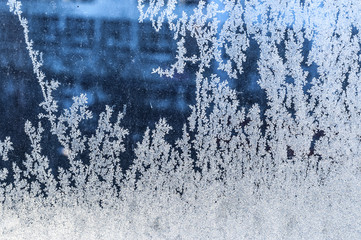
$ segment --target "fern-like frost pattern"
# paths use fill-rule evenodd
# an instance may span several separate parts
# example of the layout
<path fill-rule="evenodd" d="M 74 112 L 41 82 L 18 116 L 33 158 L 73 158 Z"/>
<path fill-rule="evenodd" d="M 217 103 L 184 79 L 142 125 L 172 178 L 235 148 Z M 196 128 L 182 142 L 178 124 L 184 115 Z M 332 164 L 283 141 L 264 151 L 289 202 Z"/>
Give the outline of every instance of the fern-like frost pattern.
<path fill-rule="evenodd" d="M 128 130 L 121 126 L 125 111 L 116 114 L 108 105 L 99 116 L 98 125 L 93 134 L 87 135 L 82 132 L 81 124 L 94 116 L 87 105 L 87 95 L 74 96 L 71 108 L 61 111 L 53 95 L 60 83 L 54 80 L 48 81 L 42 69 L 42 53 L 34 50 L 27 21 L 22 14 L 20 1 L 8 0 L 9 11 L 16 15 L 24 31 L 25 42 L 43 98 L 40 106 L 43 110 L 36 124 L 26 120 L 25 129 L 31 148 L 20 164 L 12 162 L 11 167 L 0 169 L 0 239 L 303 239 L 359 239 L 361 235 L 361 171 L 361 133 L 360 116 L 361 112 L 360 83 L 360 5 L 354 1 L 305 0 L 281 1 L 237 0 L 199 1 L 192 12 L 183 12 L 178 0 L 138 0 L 139 22 L 150 21 L 155 31 L 168 27 L 178 45 L 173 64 L 166 68 L 155 68 L 152 73 L 172 78 L 176 73 L 183 73 L 188 66 L 195 67 L 196 98 L 188 120 L 184 123 L 181 136 L 173 143 L 166 139 L 172 128 L 165 118 L 161 118 L 153 128 L 148 128 L 134 150 L 135 156 L 129 168 L 124 170 L 121 164 Z M 248 105 L 240 101 L 236 91 L 229 86 L 228 81 L 236 81 L 248 70 L 244 68 L 251 39 L 260 48 L 257 62 L 258 84 L 267 97 L 267 106 Z M 57 138 L 69 167 L 59 167 L 55 173 L 49 166 L 49 157 L 42 154 L 42 136 L 49 133 Z M 12 161 L 7 154 L 14 149 L 9 136 L 0 142 L 1 161 Z M 186 49 L 191 38 L 197 45 L 198 53 L 189 53 Z M 311 78 L 310 65 L 317 66 L 317 75 Z"/>

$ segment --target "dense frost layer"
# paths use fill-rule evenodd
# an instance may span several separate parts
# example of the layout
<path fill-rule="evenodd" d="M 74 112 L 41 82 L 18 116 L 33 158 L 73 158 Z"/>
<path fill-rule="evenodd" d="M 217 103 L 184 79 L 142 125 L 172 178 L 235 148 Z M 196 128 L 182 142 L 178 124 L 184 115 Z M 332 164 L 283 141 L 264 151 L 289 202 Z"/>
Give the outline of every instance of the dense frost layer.
<path fill-rule="evenodd" d="M 75 98 L 71 108 L 60 112 L 52 93 L 58 89 L 58 82 L 47 81 L 42 69 L 42 54 L 33 49 L 26 20 L 22 15 L 20 1 L 8 0 L 10 11 L 17 15 L 24 30 L 25 41 L 44 100 L 40 105 L 44 109 L 36 124 L 27 121 L 25 127 L 32 149 L 20 166 L 14 163 L 11 169 L 0 170 L 0 191 L 1 213 L 0 232 L 4 239 L 177 239 L 357 239 L 361 237 L 360 171 L 361 141 L 359 80 L 360 32 L 360 4 L 354 4 L 350 1 L 244 1 L 226 0 L 199 2 L 192 13 L 180 12 L 177 0 L 151 0 L 145 5 L 139 0 L 140 21 L 150 20 L 156 30 L 168 26 L 173 33 L 178 49 L 174 64 L 167 69 L 158 68 L 153 72 L 170 77 L 183 72 L 186 65 L 193 65 L 198 71 L 193 75 L 196 82 L 196 103 L 191 107 L 192 113 L 184 124 L 183 135 L 173 144 L 166 140 L 171 128 L 165 119 L 160 119 L 154 129 L 148 129 L 135 149 L 135 158 L 129 170 L 120 168 L 121 154 L 125 149 L 123 142 L 129 132 L 120 125 L 124 112 L 114 116 L 110 106 L 100 115 L 98 127 L 92 136 L 82 134 L 81 123 L 92 117 L 85 94 Z M 260 50 L 257 63 L 259 77 L 258 84 L 267 95 L 267 109 L 262 109 L 257 105 L 247 108 L 238 100 L 236 91 L 229 88 L 226 77 L 236 79 L 244 73 L 243 64 L 247 58 L 246 52 L 250 39 L 255 40 Z M 69 164 L 69 168 L 59 168 L 56 174 L 49 168 L 49 159 L 41 153 L 42 137 L 46 134 L 54 134 L 63 148 Z M 0 152 L 3 161 L 12 161 L 6 156 L 13 149 L 9 137 L 0 143 Z M 199 52 L 188 55 L 186 47 L 190 38 L 196 41 Z M 219 71 L 209 74 L 215 64 Z M 311 67 L 316 72 L 310 79 Z M 44 129 L 44 122 L 51 129 Z"/>

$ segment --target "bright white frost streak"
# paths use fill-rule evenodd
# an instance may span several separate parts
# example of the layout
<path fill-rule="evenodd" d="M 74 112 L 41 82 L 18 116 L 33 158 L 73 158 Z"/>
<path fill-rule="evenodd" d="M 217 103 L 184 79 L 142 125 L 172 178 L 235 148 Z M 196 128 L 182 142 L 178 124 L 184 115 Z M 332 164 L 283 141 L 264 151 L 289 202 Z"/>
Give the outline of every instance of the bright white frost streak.
<path fill-rule="evenodd" d="M 172 77 L 175 72 L 182 73 L 186 65 L 191 64 L 197 67 L 196 80 L 196 103 L 188 120 L 184 125 L 182 137 L 173 146 L 164 139 L 171 128 L 162 118 L 153 130 L 147 129 L 142 140 L 135 150 L 134 164 L 123 175 L 119 164 L 121 154 L 124 150 L 123 140 L 129 132 L 119 125 L 124 114 L 119 114 L 114 124 L 111 120 L 113 110 L 108 107 L 100 116 L 95 134 L 89 137 L 83 135 L 79 128 L 79 123 L 93 116 L 87 108 L 85 94 L 75 98 L 72 107 L 59 115 L 57 103 L 52 96 L 59 84 L 55 81 L 47 82 L 41 69 L 42 55 L 33 49 L 28 33 L 28 23 L 22 15 L 20 1 L 8 0 L 10 11 L 17 15 L 24 30 L 25 40 L 44 99 L 40 105 L 46 111 L 38 117 L 48 119 L 51 125 L 50 132 L 55 135 L 66 151 L 70 169 L 59 168 L 59 174 L 56 178 L 50 170 L 48 157 L 41 155 L 41 137 L 45 130 L 39 121 L 37 128 L 27 121 L 24 129 L 31 142 L 32 152 L 26 155 L 21 171 L 14 162 L 13 169 L 0 170 L 0 199 L 1 203 L 0 234 L 18 239 L 64 238 L 69 239 L 137 239 L 142 238 L 175 239 L 284 239 L 360 239 L 361 214 L 360 167 L 360 117 L 359 70 L 360 34 L 356 29 L 361 29 L 359 15 L 361 5 L 343 1 L 274 1 L 265 2 L 225 0 L 200 2 L 191 15 L 178 11 L 178 0 L 150 0 L 146 6 L 139 0 L 140 22 L 149 19 L 156 31 L 168 24 L 178 47 L 175 63 L 167 69 L 154 69 L 155 73 Z M 255 39 L 260 49 L 258 62 L 259 84 L 266 93 L 268 106 L 262 121 L 259 106 L 255 105 L 248 109 L 241 107 L 235 92 L 227 86 L 227 82 L 216 75 L 207 76 L 206 71 L 215 63 L 233 79 L 243 73 L 243 67 L 250 38 Z M 194 38 L 200 52 L 190 56 L 186 49 L 186 37 Z M 4 161 L 8 161 L 7 154 L 12 149 L 10 138 L 0 143 L 0 153 Z M 317 78 L 308 81 L 304 63 L 317 66 Z M 312 48 L 306 56 L 304 45 L 306 40 L 312 42 Z M 89 161 L 85 161 L 78 156 L 87 149 Z M 6 183 L 9 171 L 14 177 L 13 183 Z M 280 44 L 284 44 L 285 54 L 280 53 Z"/>

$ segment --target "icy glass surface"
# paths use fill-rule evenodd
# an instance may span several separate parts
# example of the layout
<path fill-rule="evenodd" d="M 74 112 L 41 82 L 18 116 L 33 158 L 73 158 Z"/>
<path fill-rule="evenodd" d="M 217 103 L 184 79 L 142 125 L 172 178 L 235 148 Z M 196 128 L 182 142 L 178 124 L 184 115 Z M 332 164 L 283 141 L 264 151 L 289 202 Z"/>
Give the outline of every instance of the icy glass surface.
<path fill-rule="evenodd" d="M 360 47 L 361 5 L 355 1 L 311 0 L 196 0 L 82 0 L 25 1 L 9 0 L 0 2 L 0 92 L 0 239 L 357 239 L 361 238 L 361 146 Z"/>

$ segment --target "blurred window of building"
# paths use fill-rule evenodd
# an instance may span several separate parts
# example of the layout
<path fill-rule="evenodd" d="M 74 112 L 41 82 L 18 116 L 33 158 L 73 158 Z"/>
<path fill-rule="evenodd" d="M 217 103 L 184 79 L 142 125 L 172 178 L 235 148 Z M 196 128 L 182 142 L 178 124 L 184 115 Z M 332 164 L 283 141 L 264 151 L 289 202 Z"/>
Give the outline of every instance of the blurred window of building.
<path fill-rule="evenodd" d="M 65 32 L 64 37 L 65 35 L 64 44 L 70 47 L 77 48 L 91 48 L 93 47 L 94 39 L 94 20 L 90 19 L 68 17 L 66 20 Z"/>
<path fill-rule="evenodd" d="M 189 5 L 195 5 L 199 3 L 199 0 L 182 0 L 179 2 Z M 207 2 L 206 0 L 205 2 Z"/>
<path fill-rule="evenodd" d="M 58 46 L 59 44 L 59 31 L 58 24 L 59 20 L 58 17 L 54 16 L 34 16 L 30 19 L 31 23 L 30 21 L 32 27 L 29 31 L 33 32 L 32 37 L 34 41 L 35 44 L 41 48 L 48 47 Z"/>
<path fill-rule="evenodd" d="M 20 41 L 19 34 L 23 33 L 22 27 L 15 21 L 18 19 L 8 17 L 8 13 L 1 13 L 0 18 L 1 16 L 0 31 L 0 40 L 1 42 L 5 42 L 7 43 L 5 44 L 2 44 L 2 46 L 7 46 L 6 44 L 14 44 L 16 42 Z"/>
<path fill-rule="evenodd" d="M 145 53 L 167 53 L 167 54 L 172 52 L 172 34 L 167 25 L 163 25 L 163 26 L 159 32 L 156 32 L 149 21 L 144 23 L 140 24 L 139 35 L 139 40 L 140 50 Z"/>
<path fill-rule="evenodd" d="M 129 45 L 131 37 L 131 25 L 130 21 L 126 20 L 106 20 L 102 22 L 101 35 L 101 41 L 102 47 L 109 49 L 119 50 L 119 49 L 123 51 L 130 51 Z"/>
<path fill-rule="evenodd" d="M 118 20 L 104 20 L 101 25 L 101 35 L 100 42 L 102 51 L 101 52 L 101 59 L 106 59 L 106 61 L 101 61 L 98 65 L 102 70 L 103 74 L 108 74 L 118 72 L 120 68 L 125 75 L 126 68 L 130 64 L 126 62 L 129 60 L 131 49 L 131 22 L 128 20 L 120 19 Z"/>

